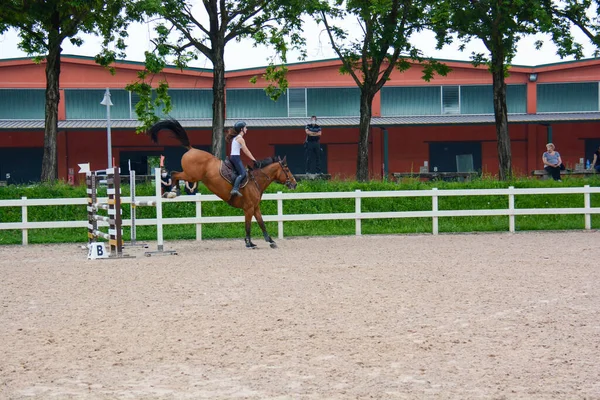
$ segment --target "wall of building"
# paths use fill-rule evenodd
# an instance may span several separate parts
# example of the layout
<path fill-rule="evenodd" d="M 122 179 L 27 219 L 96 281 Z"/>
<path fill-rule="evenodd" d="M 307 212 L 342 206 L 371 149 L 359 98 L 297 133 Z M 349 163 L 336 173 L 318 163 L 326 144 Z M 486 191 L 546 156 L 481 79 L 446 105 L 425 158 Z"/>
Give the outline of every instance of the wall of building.
<path fill-rule="evenodd" d="M 463 126 L 418 126 L 388 127 L 389 141 L 389 172 L 416 171 L 429 159 L 430 143 L 443 142 L 481 142 L 481 168 L 485 173 L 496 174 L 498 170 L 495 127 L 491 125 L 467 125 Z M 527 113 L 536 113 L 536 85 L 540 83 L 567 82 L 595 82 L 600 80 L 600 62 L 596 60 L 537 67 L 513 67 L 507 80 L 509 84 L 527 84 Z M 71 169 L 77 172 L 77 163 L 90 162 L 93 169 L 106 168 L 106 131 L 102 129 L 60 131 L 58 137 L 59 176 L 66 180 Z M 116 75 L 111 75 L 108 70 L 97 65 L 91 59 L 65 58 L 62 65 L 61 92 L 64 99 L 65 88 L 121 88 L 135 80 L 141 65 L 133 63 L 118 63 Z M 513 167 L 516 174 L 527 174 L 532 170 L 541 168 L 541 155 L 545 148 L 548 132 L 547 127 L 539 124 L 510 124 L 509 128 L 512 141 Z M 324 127 L 322 142 L 327 148 L 328 173 L 343 178 L 350 178 L 355 175 L 358 137 L 358 127 L 334 128 Z M 421 69 L 417 66 L 401 73 L 394 70 L 386 86 L 462 85 L 491 84 L 491 76 L 485 67 L 474 68 L 469 63 L 446 61 L 453 71 L 446 77 L 436 76 L 430 83 L 423 81 Z M 290 87 L 356 87 L 350 75 L 339 75 L 339 60 L 321 62 L 290 65 L 288 77 Z M 600 139 L 600 123 L 557 123 L 552 125 L 553 141 L 567 164 L 572 166 L 582 158 L 591 158 L 585 151 L 585 139 Z M 254 128 L 250 125 L 248 144 L 257 159 L 274 155 L 276 145 L 302 145 L 305 136 L 303 127 L 275 129 Z M 36 65 L 27 60 L 1 61 L 0 88 L 45 88 L 44 64 Z M 112 130 L 113 155 L 118 165 L 122 151 L 161 151 L 168 147 L 180 146 L 178 142 L 164 133 L 160 136 L 161 146 L 156 146 L 145 136 L 136 134 L 134 130 Z M 170 69 L 154 80 L 166 79 L 172 88 L 209 88 L 213 85 L 211 71 Z M 43 132 L 30 130 L 16 131 L 0 130 L 0 147 L 13 148 L 43 148 Z M 261 77 L 264 71 L 260 69 L 227 72 L 227 88 L 262 88 L 267 84 Z M 383 134 L 379 128 L 371 128 L 369 166 L 373 177 L 381 177 L 383 161 Z M 189 130 L 192 145 L 209 147 L 211 143 L 211 130 Z M 380 96 L 375 97 L 373 115 L 380 116 Z M 59 119 L 66 119 L 64 100 L 59 106 Z M 529 82 L 529 75 L 533 72 L 538 73 L 537 82 Z M 257 85 L 249 82 L 253 76 L 259 77 Z"/>
<path fill-rule="evenodd" d="M 429 161 L 429 144 L 433 142 L 464 142 L 469 141 L 482 142 L 482 171 L 493 175 L 498 173 L 498 165 L 495 127 L 491 125 L 469 125 L 465 126 L 417 126 L 388 128 L 389 172 L 418 171 L 424 161 Z M 59 175 L 67 180 L 69 167 L 77 171 L 77 164 L 90 162 L 92 169 L 104 169 L 107 161 L 106 130 L 69 130 L 59 132 L 58 146 Z M 533 169 L 542 169 L 541 156 L 544 151 L 548 133 L 547 126 L 530 124 L 510 124 L 509 129 L 511 137 L 514 173 L 527 176 Z M 358 128 L 324 128 L 322 142 L 328 148 L 328 174 L 342 178 L 350 178 L 355 175 L 358 137 Z M 552 139 L 565 162 L 571 167 L 578 163 L 580 158 L 591 158 L 591 154 L 585 154 L 585 139 L 599 139 L 597 123 L 565 123 L 552 125 Z M 257 159 L 273 156 L 275 145 L 302 145 L 305 135 L 302 126 L 295 129 L 271 129 L 251 128 L 247 137 L 247 144 Z M 166 133 L 159 135 L 160 145 L 154 145 L 146 135 L 136 134 L 134 130 L 112 130 L 113 156 L 118 166 L 121 151 L 162 151 L 166 146 L 176 147 L 181 145 Z M 20 148 L 43 147 L 43 131 L 5 131 L 0 133 L 0 147 L 11 147 Z M 370 138 L 370 169 L 373 177 L 380 177 L 383 163 L 383 134 L 379 128 L 372 128 Z M 210 147 L 212 131 L 208 130 L 188 130 L 192 145 Z"/>

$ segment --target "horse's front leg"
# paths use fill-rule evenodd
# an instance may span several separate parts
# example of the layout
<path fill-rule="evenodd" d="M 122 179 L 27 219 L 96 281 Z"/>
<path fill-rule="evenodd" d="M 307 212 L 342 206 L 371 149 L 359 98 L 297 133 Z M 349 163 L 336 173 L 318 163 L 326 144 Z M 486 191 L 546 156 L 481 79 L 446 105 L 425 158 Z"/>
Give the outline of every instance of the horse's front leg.
<path fill-rule="evenodd" d="M 251 210 L 244 210 L 245 216 L 245 229 L 246 233 L 245 242 L 247 248 L 252 248 L 250 249 L 257 248 L 255 244 L 251 242 L 251 228 L 252 214 Z"/>
<path fill-rule="evenodd" d="M 267 232 L 265 224 L 263 220 L 261 211 L 259 207 L 256 207 L 254 215 L 256 220 L 258 223 L 263 233 L 264 239 L 269 243 L 271 248 L 277 248 L 276 244 Z"/>

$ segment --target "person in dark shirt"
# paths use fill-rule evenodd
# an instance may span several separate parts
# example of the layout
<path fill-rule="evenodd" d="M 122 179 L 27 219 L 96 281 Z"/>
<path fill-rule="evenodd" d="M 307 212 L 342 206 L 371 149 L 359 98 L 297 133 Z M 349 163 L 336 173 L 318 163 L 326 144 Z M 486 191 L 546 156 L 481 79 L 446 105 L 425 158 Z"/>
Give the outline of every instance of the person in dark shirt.
<path fill-rule="evenodd" d="M 164 197 L 166 193 L 171 192 L 173 184 L 172 185 L 172 180 L 170 176 L 168 176 L 168 172 L 164 169 L 162 169 L 161 174 L 161 193 Z"/>
<path fill-rule="evenodd" d="M 322 132 L 321 128 L 317 123 L 317 117 L 313 115 L 311 118 L 311 122 L 305 126 L 306 139 L 304 144 L 305 150 L 305 170 L 306 174 L 311 173 L 311 166 L 314 160 L 316 173 L 321 174 L 321 152 L 320 141 Z"/>
<path fill-rule="evenodd" d="M 600 145 L 597 150 L 596 150 L 594 154 L 593 161 L 590 166 L 590 169 L 595 169 L 596 174 L 597 173 L 600 173 Z"/>
<path fill-rule="evenodd" d="M 195 195 L 197 192 L 197 182 L 191 182 L 185 181 L 185 187 L 184 189 L 186 194 L 189 195 Z"/>

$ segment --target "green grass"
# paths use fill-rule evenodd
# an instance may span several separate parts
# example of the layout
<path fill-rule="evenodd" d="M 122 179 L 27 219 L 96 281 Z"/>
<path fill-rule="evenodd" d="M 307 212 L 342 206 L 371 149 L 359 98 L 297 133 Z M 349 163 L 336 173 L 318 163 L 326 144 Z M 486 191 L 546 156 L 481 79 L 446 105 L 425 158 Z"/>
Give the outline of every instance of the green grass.
<path fill-rule="evenodd" d="M 300 182 L 296 192 L 333 192 L 398 190 L 461 189 L 480 189 L 516 187 L 523 188 L 600 186 L 600 178 L 594 176 L 590 178 L 565 178 L 562 183 L 532 179 L 518 179 L 507 182 L 484 178 L 468 182 L 424 182 L 414 179 L 406 179 L 399 183 L 376 181 L 365 183 L 341 180 Z M 41 198 L 85 198 L 85 186 L 73 187 L 63 183 L 0 187 L 0 199 Z M 295 221 L 283 223 L 285 237 L 311 236 L 351 235 L 355 233 L 355 220 L 329 220 L 325 221 Z M 471 216 L 467 217 L 439 217 L 439 232 L 475 232 L 508 231 L 508 216 Z M 361 230 L 365 234 L 432 233 L 432 218 L 401 218 L 395 219 L 362 219 Z M 312 214 L 353 213 L 355 209 L 355 199 L 334 199 L 312 200 L 284 200 L 284 214 Z M 516 229 L 521 231 L 584 229 L 584 217 L 580 215 L 540 215 L 536 216 L 519 216 L 515 218 Z M 427 211 L 432 209 L 431 197 L 402 197 L 398 198 L 366 198 L 361 200 L 362 212 L 384 212 Z M 508 196 L 454 196 L 438 198 L 439 210 L 465 210 L 506 209 L 508 205 Z M 515 197 L 515 208 L 560 208 L 583 207 L 583 195 L 562 194 L 558 195 L 524 195 Z M 28 221 L 87 221 L 86 205 L 76 206 L 44 206 L 28 207 Z M 64 229 L 31 229 L 28 233 L 30 243 L 85 243 L 87 236 L 85 227 Z M 229 238 L 241 238 L 245 235 L 243 223 L 226 223 L 222 224 L 203 224 L 202 235 L 204 239 Z M 222 202 L 203 202 L 202 207 L 202 216 L 242 216 L 243 212 Z M 165 240 L 186 239 L 195 239 L 197 228 L 193 225 L 164 225 L 164 236 Z M 163 213 L 164 218 L 194 217 L 196 208 L 194 203 L 165 203 Z M 21 222 L 21 207 L 0 207 L 0 222 Z M 1 230 L 0 235 L 0 244 L 20 244 L 22 239 L 21 230 Z M 156 240 L 156 226 L 137 226 L 137 237 L 139 241 Z M 136 196 L 153 196 L 155 188 L 153 184 L 137 184 Z M 151 207 L 137 208 L 137 218 L 156 218 L 156 209 Z M 263 215 L 277 214 L 277 202 L 262 200 Z M 282 185 L 271 185 L 266 193 L 289 192 Z M 277 222 L 267 222 L 267 228 L 272 236 L 277 237 Z M 591 207 L 600 207 L 600 195 L 591 195 Z M 592 215 L 592 228 L 600 227 L 600 215 Z M 252 223 L 252 235 L 257 238 L 262 236 L 257 224 Z M 123 205 L 123 218 L 130 219 L 130 205 Z M 124 240 L 130 240 L 130 228 L 124 227 Z M 122 185 L 123 196 L 129 196 L 129 185 Z M 201 184 L 199 189 L 202 194 L 211 193 Z M 101 188 L 99 196 L 105 197 L 106 191 Z"/>

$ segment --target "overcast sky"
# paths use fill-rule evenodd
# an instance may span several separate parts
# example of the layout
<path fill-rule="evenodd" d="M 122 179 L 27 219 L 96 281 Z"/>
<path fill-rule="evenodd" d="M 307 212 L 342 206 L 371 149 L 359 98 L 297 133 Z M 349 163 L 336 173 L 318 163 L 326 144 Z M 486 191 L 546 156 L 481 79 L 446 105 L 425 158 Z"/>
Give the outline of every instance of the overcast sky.
<path fill-rule="evenodd" d="M 255 48 L 250 41 L 229 42 L 225 51 L 225 64 L 227 70 L 239 69 L 264 66 L 268 65 L 273 52 L 266 48 Z M 536 50 L 533 44 L 536 40 L 544 38 L 539 35 L 522 40 L 518 48 L 518 53 L 512 64 L 530 66 L 565 61 L 570 59 L 561 60 L 556 54 L 556 49 L 549 38 L 545 38 L 545 43 L 544 47 L 540 50 Z M 448 46 L 441 50 L 435 50 L 435 42 L 433 33 L 421 33 L 413 41 L 428 56 L 441 59 L 454 60 L 468 60 L 472 51 L 486 52 L 480 41 L 473 41 L 464 52 L 460 52 L 457 45 Z M 310 20 L 306 22 L 304 30 L 307 41 L 307 61 L 336 58 L 335 54 L 331 48 L 326 34 L 314 21 Z M 150 38 L 152 27 L 148 24 L 133 24 L 129 31 L 130 36 L 128 40 L 127 60 L 134 61 L 144 61 L 144 51 L 151 49 Z M 23 57 L 28 56 L 17 47 L 19 40 L 16 31 L 10 31 L 0 36 L 0 59 Z M 92 36 L 83 36 L 84 44 L 80 47 L 73 46 L 67 40 L 63 44 L 63 54 L 70 54 L 94 57 L 100 49 L 100 40 Z M 586 37 L 577 30 L 573 30 L 577 39 L 585 45 L 586 57 L 593 57 L 594 48 Z M 212 68 L 212 64 L 207 59 L 201 55 L 200 59 L 189 66 L 203 68 Z M 292 52 L 288 57 L 288 63 L 298 62 L 298 54 Z M 352 27 L 353 22 L 349 21 L 347 26 Z"/>

